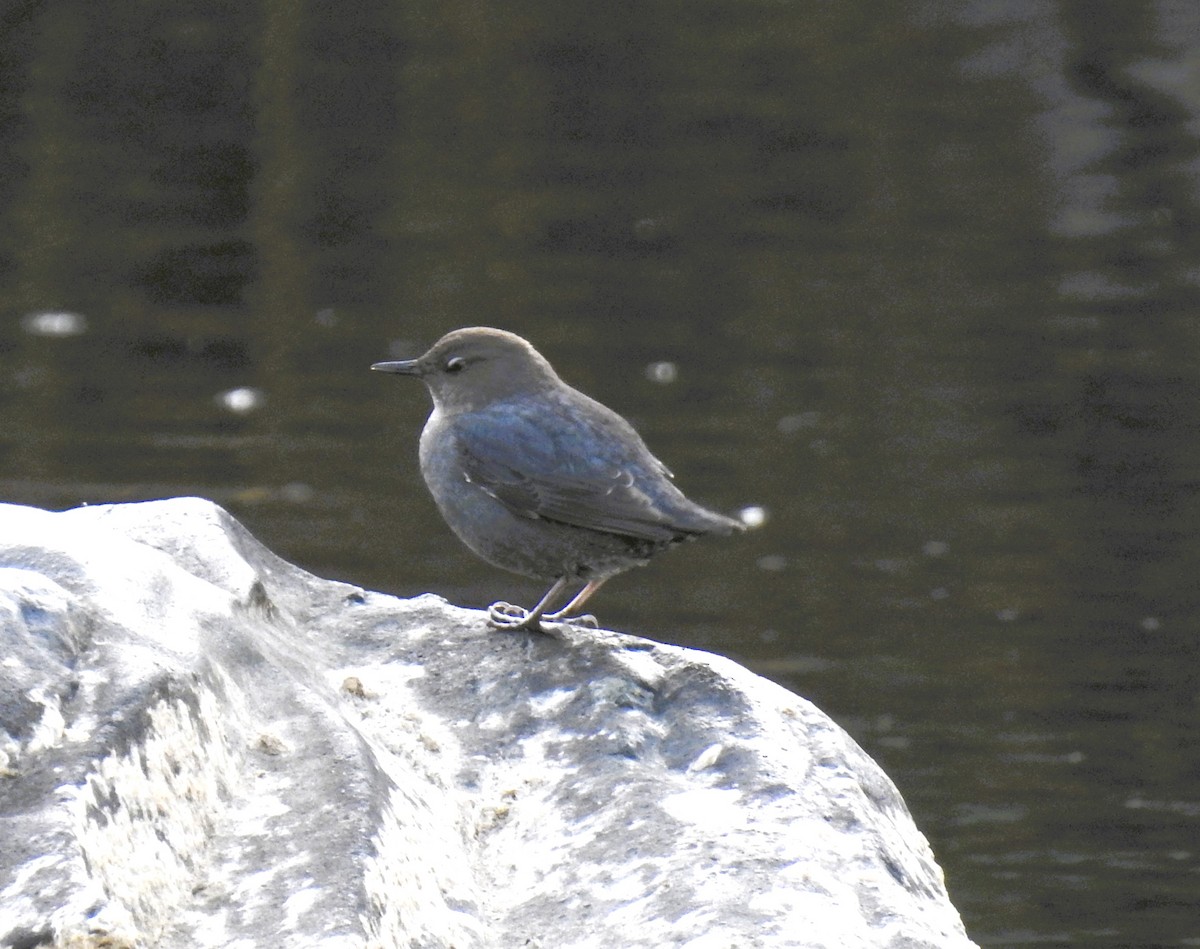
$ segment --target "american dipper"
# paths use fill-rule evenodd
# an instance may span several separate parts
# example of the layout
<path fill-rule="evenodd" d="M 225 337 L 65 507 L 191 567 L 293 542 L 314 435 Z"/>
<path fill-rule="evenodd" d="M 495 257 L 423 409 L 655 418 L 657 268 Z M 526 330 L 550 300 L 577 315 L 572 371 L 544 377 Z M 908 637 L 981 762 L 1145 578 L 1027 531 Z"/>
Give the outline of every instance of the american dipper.
<path fill-rule="evenodd" d="M 491 328 L 465 328 L 449 333 L 418 359 L 375 363 L 371 369 L 419 377 L 432 393 L 433 409 L 420 438 L 420 468 L 428 487 L 451 530 L 479 557 L 505 570 L 554 583 L 531 611 L 500 601 L 489 606 L 489 622 L 494 628 L 542 631 L 541 620 L 557 621 L 569 618 L 611 577 L 680 542 L 709 534 L 728 534 L 744 525 L 693 503 L 672 484 L 670 470 L 651 453 L 631 425 L 615 412 L 564 383 L 533 345 L 515 334 Z M 555 614 L 545 614 L 568 586 L 583 581 L 581 591 Z M 592 616 L 575 620 L 595 625 Z"/>

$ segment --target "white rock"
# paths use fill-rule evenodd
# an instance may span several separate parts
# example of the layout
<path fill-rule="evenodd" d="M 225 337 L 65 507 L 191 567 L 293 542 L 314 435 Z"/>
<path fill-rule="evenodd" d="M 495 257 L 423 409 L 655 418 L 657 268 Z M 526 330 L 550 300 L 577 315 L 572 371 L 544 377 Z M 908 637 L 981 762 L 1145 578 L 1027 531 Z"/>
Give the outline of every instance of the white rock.
<path fill-rule="evenodd" d="M 179 499 L 55 512 L 0 506 L 0 945 L 126 944 L 168 947 L 409 947 L 602 949 L 648 947 L 970 947 L 933 857 L 891 782 L 851 739 L 810 703 L 720 657 L 607 632 L 570 629 L 556 636 L 488 632 L 482 613 L 455 608 L 430 595 L 404 601 L 313 577 L 268 552 L 225 512 L 205 500 Z"/>

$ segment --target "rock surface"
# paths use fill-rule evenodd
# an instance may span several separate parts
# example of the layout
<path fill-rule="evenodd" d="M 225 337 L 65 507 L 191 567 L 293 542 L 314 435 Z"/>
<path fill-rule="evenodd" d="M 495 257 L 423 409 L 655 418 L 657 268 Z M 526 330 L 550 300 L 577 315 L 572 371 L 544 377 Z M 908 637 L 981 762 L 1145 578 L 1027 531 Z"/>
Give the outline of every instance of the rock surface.
<path fill-rule="evenodd" d="M 429 596 L 403 600 L 316 578 L 272 555 L 218 506 L 193 498 L 62 511 L 0 507 L 0 946 L 320 947 L 656 947 L 969 947 L 931 852 L 891 782 L 851 739 L 810 703 L 722 658 L 608 632 L 570 629 L 555 637 L 488 632 L 482 615 Z"/>

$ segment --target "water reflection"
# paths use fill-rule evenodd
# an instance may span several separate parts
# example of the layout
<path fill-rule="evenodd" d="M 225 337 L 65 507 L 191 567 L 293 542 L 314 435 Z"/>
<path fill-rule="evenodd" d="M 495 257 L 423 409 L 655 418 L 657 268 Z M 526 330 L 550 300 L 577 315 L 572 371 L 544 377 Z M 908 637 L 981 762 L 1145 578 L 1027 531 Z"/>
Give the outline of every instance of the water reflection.
<path fill-rule="evenodd" d="M 421 486 L 414 453 L 427 402 L 379 383 L 368 364 L 414 354 L 455 325 L 496 324 L 531 338 L 570 382 L 629 417 L 694 497 L 762 527 L 725 547 L 689 546 L 614 581 L 602 605 L 606 624 L 732 655 L 818 702 L 855 733 L 896 779 L 946 869 L 951 893 L 977 940 L 994 944 L 1176 943 L 1200 937 L 1195 836 L 1198 487 L 1197 172 L 1199 14 L 1185 4 L 996 3 L 793 6 L 552 5 L 533 11 L 196 3 L 185 11 L 69 1 L 0 13 L 6 82 L 0 85 L 0 268 L 5 288 L 0 333 L 0 496 L 50 507 L 192 493 L 225 503 L 274 549 L 320 573 L 408 595 L 433 589 L 461 603 L 530 599 L 540 590 L 482 566 L 449 537 Z"/>

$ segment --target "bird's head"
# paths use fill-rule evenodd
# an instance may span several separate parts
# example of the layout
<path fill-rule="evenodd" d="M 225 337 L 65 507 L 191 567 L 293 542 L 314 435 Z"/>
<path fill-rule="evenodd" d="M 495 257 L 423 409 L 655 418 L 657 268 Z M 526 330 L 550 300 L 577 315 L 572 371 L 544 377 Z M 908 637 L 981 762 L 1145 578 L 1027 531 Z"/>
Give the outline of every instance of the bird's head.
<path fill-rule="evenodd" d="M 493 328 L 476 327 L 456 330 L 444 336 L 423 355 L 416 359 L 375 363 L 370 367 L 374 370 L 418 377 L 426 384 L 438 409 L 449 413 L 475 410 L 518 395 L 533 394 L 560 383 L 558 376 L 545 358 L 528 342 L 515 334 Z"/>

